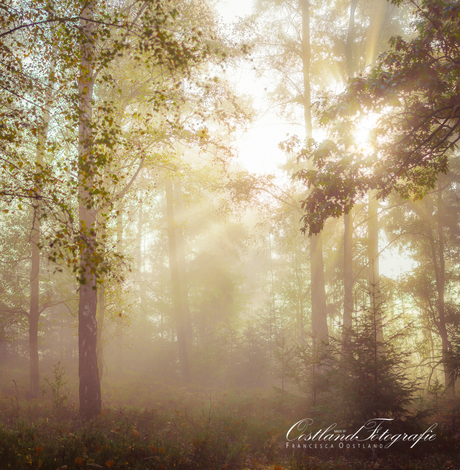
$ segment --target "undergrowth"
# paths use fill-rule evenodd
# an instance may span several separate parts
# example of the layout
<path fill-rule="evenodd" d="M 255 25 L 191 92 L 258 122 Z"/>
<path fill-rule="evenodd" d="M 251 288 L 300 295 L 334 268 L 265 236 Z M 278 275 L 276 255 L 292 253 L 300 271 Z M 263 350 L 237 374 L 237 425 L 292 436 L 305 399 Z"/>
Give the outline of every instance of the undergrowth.
<path fill-rule="evenodd" d="M 58 384 L 48 380 L 49 399 L 24 400 L 17 387 L 0 398 L 0 469 L 45 469 L 62 470 L 100 468 L 120 469 L 195 470 L 238 470 L 242 469 L 279 470 L 352 470 L 357 469 L 413 470 L 460 469 L 460 459 L 456 456 L 458 437 L 447 433 L 438 436 L 436 443 L 429 449 L 419 449 L 415 452 L 359 451 L 285 449 L 286 431 L 300 418 L 301 406 L 284 406 L 278 394 L 244 391 L 222 392 L 210 392 L 191 387 L 176 389 L 158 386 L 150 392 L 149 404 L 146 398 L 141 407 L 123 405 L 123 397 L 106 404 L 100 417 L 89 422 L 79 421 L 77 407 L 67 395 L 64 388 L 64 377 L 58 366 Z"/>

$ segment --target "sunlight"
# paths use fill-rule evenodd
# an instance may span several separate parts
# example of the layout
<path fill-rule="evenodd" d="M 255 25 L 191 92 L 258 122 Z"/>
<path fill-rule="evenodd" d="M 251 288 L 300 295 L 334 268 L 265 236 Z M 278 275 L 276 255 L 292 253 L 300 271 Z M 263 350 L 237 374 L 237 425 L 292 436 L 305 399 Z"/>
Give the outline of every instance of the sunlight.
<path fill-rule="evenodd" d="M 216 7 L 220 14 L 226 22 L 232 22 L 251 13 L 253 8 L 253 1 L 243 0 L 222 0 L 216 3 Z"/>
<path fill-rule="evenodd" d="M 359 147 L 363 147 L 368 145 L 370 141 L 372 132 L 379 117 L 379 115 L 375 113 L 370 113 L 359 118 L 358 124 L 353 136 L 355 144 Z"/>
<path fill-rule="evenodd" d="M 371 129 L 365 126 L 362 126 L 355 131 L 354 135 L 354 139 L 355 143 L 359 146 L 362 146 L 367 145 L 370 139 Z"/>
<path fill-rule="evenodd" d="M 298 126 L 281 122 L 279 117 L 273 110 L 266 109 L 263 116 L 258 116 L 248 127 L 245 132 L 235 137 L 233 143 L 238 153 L 237 163 L 249 172 L 257 174 L 274 174 L 279 182 L 285 178 L 285 173 L 278 168 L 286 162 L 286 155 L 279 149 L 278 144 L 286 139 L 286 135 L 297 134 Z M 248 99 L 256 109 L 263 109 L 267 108 L 266 93 L 269 82 L 258 76 L 252 64 L 240 64 L 238 69 L 234 70 L 228 69 L 226 74 L 240 94 Z M 243 17 L 251 14 L 254 6 L 254 1 L 231 0 L 222 0 L 216 3 L 216 8 L 219 14 L 226 23 L 231 24 Z"/>
<path fill-rule="evenodd" d="M 404 253 L 400 253 L 397 247 L 390 246 L 379 255 L 380 262 L 380 275 L 393 279 L 397 279 L 412 272 L 418 265 L 416 261 L 412 259 Z"/>

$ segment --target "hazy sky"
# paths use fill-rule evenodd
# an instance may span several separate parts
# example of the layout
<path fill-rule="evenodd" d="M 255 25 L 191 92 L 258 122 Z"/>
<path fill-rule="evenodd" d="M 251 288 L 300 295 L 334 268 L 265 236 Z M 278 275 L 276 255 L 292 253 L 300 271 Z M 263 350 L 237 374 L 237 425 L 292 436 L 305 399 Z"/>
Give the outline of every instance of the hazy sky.
<path fill-rule="evenodd" d="M 250 95 L 256 108 L 260 113 L 259 117 L 250 125 L 247 132 L 238 136 L 234 143 L 239 153 L 238 163 L 252 173 L 264 174 L 271 173 L 276 175 L 280 185 L 287 184 L 287 176 L 277 168 L 285 162 L 285 155 L 278 149 L 278 144 L 286 139 L 287 134 L 303 133 L 301 128 L 283 122 L 281 118 L 267 108 L 265 97 L 264 83 L 256 77 L 251 65 L 247 65 L 236 71 L 233 75 L 236 85 L 237 91 L 242 94 Z M 400 255 L 397 250 L 390 245 L 383 250 L 380 257 L 380 270 L 382 275 L 395 278 L 413 269 L 416 263 L 406 257 Z M 254 0 L 221 0 L 216 3 L 217 9 L 225 22 L 232 23 L 252 12 Z M 364 142 L 369 138 L 369 130 L 366 126 L 356 135 L 357 139 Z M 380 243 L 381 248 L 387 245 L 387 241 L 382 239 Z M 317 138 L 321 138 L 318 134 Z"/>
<path fill-rule="evenodd" d="M 257 78 L 252 64 L 235 72 L 234 78 L 238 92 L 251 96 L 257 109 L 261 108 L 261 115 L 250 125 L 247 133 L 239 135 L 235 142 L 239 152 L 238 163 L 251 172 L 260 173 L 276 173 L 279 165 L 284 163 L 286 157 L 278 148 L 278 144 L 286 138 L 286 134 L 297 132 L 292 126 L 285 124 L 274 113 L 267 110 L 264 101 L 265 92 L 263 82 Z M 231 23 L 251 13 L 254 1 L 250 0 L 223 0 L 216 3 L 218 10 L 224 21 Z"/>

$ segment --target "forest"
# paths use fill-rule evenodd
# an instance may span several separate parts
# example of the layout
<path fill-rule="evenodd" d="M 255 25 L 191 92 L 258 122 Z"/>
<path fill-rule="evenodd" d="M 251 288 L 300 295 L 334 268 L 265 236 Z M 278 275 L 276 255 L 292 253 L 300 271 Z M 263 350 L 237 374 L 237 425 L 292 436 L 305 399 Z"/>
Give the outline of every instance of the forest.
<path fill-rule="evenodd" d="M 0 469 L 68 469 L 247 470 L 460 469 L 460 201 L 460 1 L 453 0 L 147 0 L 0 0 Z"/>

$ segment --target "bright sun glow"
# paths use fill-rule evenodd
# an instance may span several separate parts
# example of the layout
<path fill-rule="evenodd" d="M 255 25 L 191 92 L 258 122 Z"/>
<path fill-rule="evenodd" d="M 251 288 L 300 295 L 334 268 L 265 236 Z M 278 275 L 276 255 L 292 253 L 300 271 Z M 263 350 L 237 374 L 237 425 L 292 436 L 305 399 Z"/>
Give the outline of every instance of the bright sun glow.
<path fill-rule="evenodd" d="M 286 162 L 286 155 L 279 149 L 278 144 L 286 139 L 288 134 L 292 135 L 299 132 L 298 126 L 282 123 L 277 115 L 272 110 L 267 110 L 259 115 L 244 134 L 237 136 L 234 144 L 238 151 L 237 163 L 252 173 L 261 174 L 274 174 L 280 179 L 284 178 L 283 172 L 278 167 Z M 238 94 L 248 96 L 257 110 L 267 108 L 266 97 L 266 84 L 256 76 L 255 69 L 249 64 L 240 64 L 237 71 L 226 71 L 235 85 Z M 226 23 L 231 24 L 239 19 L 252 13 L 254 4 L 254 0 L 221 0 L 216 5 L 219 14 Z"/>
<path fill-rule="evenodd" d="M 399 250 L 395 247 L 390 246 L 380 254 L 380 271 L 381 275 L 391 278 L 395 279 L 404 275 L 412 271 L 417 267 L 418 263 L 412 259 L 399 253 Z"/>
<path fill-rule="evenodd" d="M 280 118 L 270 108 L 264 112 L 253 122 L 245 133 L 240 135 L 235 139 L 234 144 L 238 152 L 237 163 L 253 174 L 274 174 L 281 185 L 286 182 L 287 176 L 278 168 L 286 162 L 286 155 L 278 148 L 278 144 L 286 139 L 287 135 L 302 134 L 302 127 L 280 122 Z M 240 65 L 239 69 L 228 73 L 238 93 L 250 97 L 256 109 L 266 109 L 266 84 L 256 76 L 254 69 L 250 66 Z M 390 245 L 380 254 L 380 271 L 382 275 L 392 278 L 396 278 L 412 270 L 417 264 L 411 260 L 400 254 L 396 248 Z M 357 149 L 364 154 L 372 154 L 374 150 L 370 143 L 371 139 L 371 134 L 377 123 L 379 115 L 375 113 L 369 113 L 360 117 L 353 135 L 353 139 Z M 253 1 L 235 0 L 223 0 L 217 3 L 218 12 L 226 23 L 232 23 L 252 12 Z M 328 137 L 326 129 L 316 127 L 313 132 L 314 139 L 319 142 Z M 385 236 L 381 234 L 382 238 L 378 244 L 382 247 L 388 244 Z"/>
<path fill-rule="evenodd" d="M 231 22 L 237 20 L 238 18 L 246 16 L 252 12 L 253 6 L 253 1 L 249 0 L 222 0 L 218 2 L 216 6 L 219 13 L 226 22 Z"/>
<path fill-rule="evenodd" d="M 379 115 L 374 113 L 369 113 L 368 115 L 362 116 L 358 123 L 357 127 L 354 133 L 354 139 L 355 143 L 359 146 L 364 146 L 368 144 L 371 137 L 371 133 L 375 126 L 378 119 Z"/>

